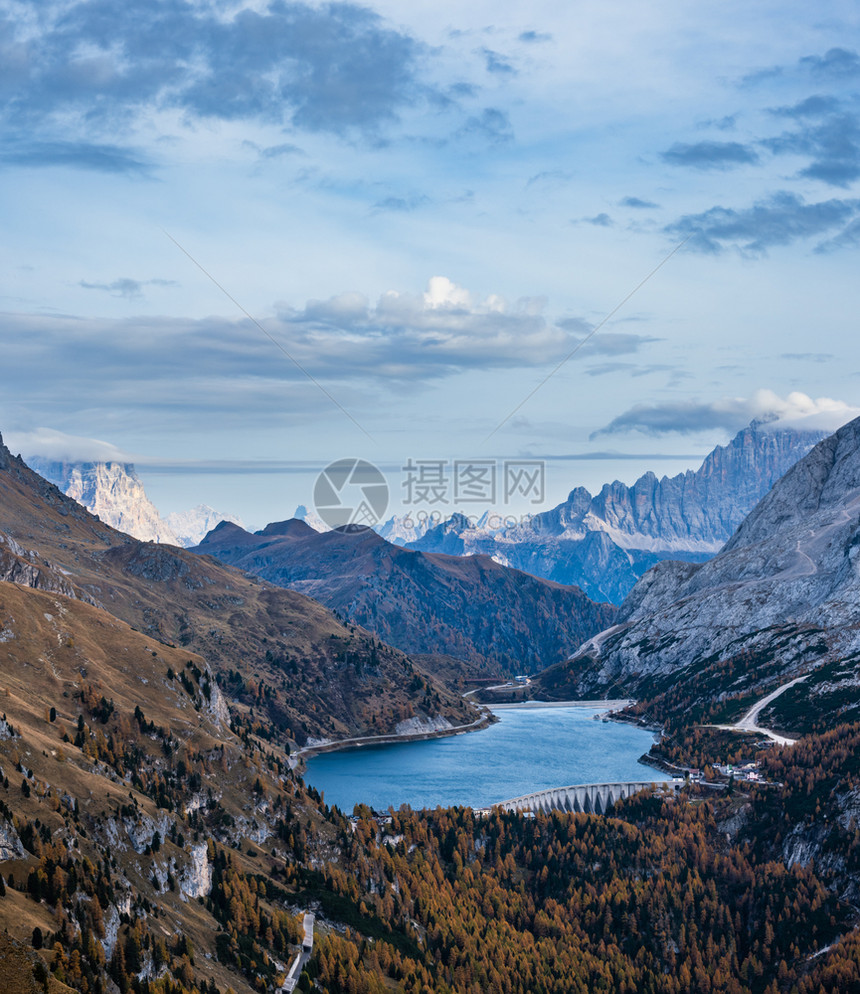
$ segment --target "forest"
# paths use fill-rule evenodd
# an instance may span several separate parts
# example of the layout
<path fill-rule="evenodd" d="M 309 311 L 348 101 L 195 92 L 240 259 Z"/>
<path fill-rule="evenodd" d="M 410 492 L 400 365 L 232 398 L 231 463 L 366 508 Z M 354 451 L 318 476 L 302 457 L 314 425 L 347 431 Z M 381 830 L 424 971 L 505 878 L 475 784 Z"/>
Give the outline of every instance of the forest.
<path fill-rule="evenodd" d="M 360 806 L 351 820 L 294 781 L 275 795 L 278 840 L 289 852 L 284 862 L 260 861 L 260 872 L 252 872 L 234 845 L 217 842 L 207 830 L 207 819 L 217 835 L 217 809 L 188 817 L 188 841 L 206 838 L 212 872 L 211 891 L 198 902 L 216 937 L 215 956 L 260 992 L 275 990 L 300 932 L 299 906 L 316 905 L 322 926 L 300 989 L 367 994 L 401 991 L 405 994 L 560 994 L 570 992 L 751 992 L 765 994 L 860 990 L 854 909 L 839 898 L 832 871 L 855 874 L 860 870 L 860 829 L 838 818 L 838 796 L 855 785 L 860 767 L 860 724 L 805 738 L 797 747 L 760 753 L 770 777 L 782 780 L 783 790 L 752 786 L 747 792 L 708 796 L 692 787 L 678 797 L 650 790 L 618 804 L 609 816 L 555 813 L 533 817 L 495 810 L 486 817 L 463 808 L 419 812 L 403 809 L 381 817 Z M 48 955 L 53 978 L 84 994 L 108 991 L 108 976 L 123 994 L 226 994 L 231 988 L 202 977 L 191 938 L 163 935 L 156 880 L 151 900 L 141 891 L 122 917 L 109 958 L 103 951 L 107 914 L 123 884 L 124 869 L 108 854 L 99 859 L 54 842 L 48 821 L 26 824 L 14 814 L 12 801 L 25 787 L 5 778 L 2 815 L 13 819 L 34 864 L 25 878 L 5 880 L 1 902 L 14 890 L 51 910 L 55 928 L 33 937 Z M 822 824 L 829 811 L 833 828 L 819 850 L 830 855 L 818 867 L 777 859 L 785 833 Z M 147 853 L 186 845 L 177 832 L 151 841 Z M 169 805 L 178 786 L 177 777 L 164 777 L 160 803 Z M 185 752 L 181 774 L 192 778 L 200 757 Z M 744 827 L 729 839 L 725 824 L 745 811 Z M 82 841 L 88 833 L 80 814 L 72 814 Z M 142 715 L 137 722 L 164 745 Z M 84 707 L 98 709 L 100 703 L 85 694 Z M 103 759 L 114 755 L 107 738 Z M 120 816 L 135 817 L 132 804 Z"/>

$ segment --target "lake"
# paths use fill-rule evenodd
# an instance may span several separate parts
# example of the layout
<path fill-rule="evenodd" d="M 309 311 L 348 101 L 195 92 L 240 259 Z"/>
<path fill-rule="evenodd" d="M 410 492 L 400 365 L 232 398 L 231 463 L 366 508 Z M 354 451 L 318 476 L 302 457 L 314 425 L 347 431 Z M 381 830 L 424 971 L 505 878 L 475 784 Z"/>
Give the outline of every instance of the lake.
<path fill-rule="evenodd" d="M 324 793 L 325 800 L 349 814 L 360 801 L 379 811 L 406 804 L 414 809 L 461 805 L 483 807 L 541 789 L 585 783 L 625 781 L 661 781 L 668 778 L 660 772 L 637 761 L 655 740 L 652 733 L 626 724 L 594 720 L 600 709 L 580 707 L 528 707 L 496 710 L 499 722 L 484 730 L 444 738 L 325 753 L 309 759 L 304 781 Z"/>

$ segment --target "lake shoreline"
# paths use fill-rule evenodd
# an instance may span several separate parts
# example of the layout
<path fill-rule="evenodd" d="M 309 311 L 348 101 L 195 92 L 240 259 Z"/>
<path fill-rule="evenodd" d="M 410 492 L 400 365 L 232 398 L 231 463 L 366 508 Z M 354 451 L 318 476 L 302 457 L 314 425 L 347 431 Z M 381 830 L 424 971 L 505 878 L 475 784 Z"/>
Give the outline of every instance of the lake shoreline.
<path fill-rule="evenodd" d="M 534 702 L 526 707 L 500 708 L 495 716 L 489 713 L 469 725 L 418 734 L 363 737 L 358 741 L 344 740 L 307 746 L 304 779 L 345 812 L 362 802 L 377 811 L 406 804 L 416 809 L 467 805 L 474 808 L 564 784 L 641 781 L 645 768 L 640 759 L 654 735 L 624 722 L 615 722 L 607 708 L 616 701 L 600 700 L 567 702 Z M 669 779 L 655 770 L 655 780 Z M 464 734 L 483 729 L 486 735 Z"/>
<path fill-rule="evenodd" d="M 364 736 L 331 741 L 303 747 L 295 751 L 292 756 L 298 763 L 324 753 L 357 750 L 370 746 L 389 745 L 429 740 L 484 730 L 494 723 L 493 712 L 497 710 L 537 710 L 541 708 L 585 708 L 598 710 L 596 717 L 606 716 L 611 720 L 614 713 L 636 702 L 632 699 L 625 699 L 574 701 L 540 701 L 533 699 L 522 702 L 479 705 L 487 712 L 474 722 L 464 725 L 411 733 L 393 733 L 374 736 Z"/>
<path fill-rule="evenodd" d="M 337 740 L 305 746 L 291 755 L 299 762 L 321 754 L 342 751 L 355 751 L 368 747 L 399 744 L 443 738 L 482 730 L 494 723 L 492 714 L 484 714 L 474 722 L 465 725 L 453 726 L 446 728 L 428 730 L 423 732 L 393 733 L 374 736 L 366 736 Z"/>
<path fill-rule="evenodd" d="M 574 708 L 578 707 L 594 709 L 606 714 L 611 714 L 636 702 L 632 699 L 600 699 L 588 700 L 542 701 L 534 699 L 520 702 L 506 702 L 495 704 L 485 704 L 491 711 L 516 709 L 525 710 L 536 710 L 542 708 Z"/>

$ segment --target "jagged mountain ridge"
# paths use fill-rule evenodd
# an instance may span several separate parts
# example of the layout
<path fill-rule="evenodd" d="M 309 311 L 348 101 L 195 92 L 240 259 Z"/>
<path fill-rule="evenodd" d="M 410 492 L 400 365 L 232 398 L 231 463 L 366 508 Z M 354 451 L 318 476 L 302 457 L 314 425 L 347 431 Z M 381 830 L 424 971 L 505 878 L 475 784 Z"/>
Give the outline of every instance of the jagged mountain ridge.
<path fill-rule="evenodd" d="M 739 432 L 728 445 L 715 447 L 697 470 L 659 479 L 649 471 L 630 487 L 618 481 L 605 485 L 595 497 L 582 487 L 575 488 L 564 503 L 512 528 L 492 530 L 456 515 L 426 532 L 420 539 L 409 543 L 409 548 L 459 555 L 479 553 L 493 556 L 497 561 L 558 582 L 578 585 L 593 599 L 620 603 L 638 580 L 655 562 L 670 558 L 702 563 L 717 552 L 769 487 L 828 433 L 817 428 L 804 429 L 756 422 Z"/>
<path fill-rule="evenodd" d="M 464 672 L 463 662 L 481 673 L 518 672 L 541 668 L 553 659 L 563 658 L 585 633 L 595 631 L 616 615 L 614 607 L 591 602 L 578 588 L 564 586 L 505 567 L 484 556 L 457 557 L 424 553 L 390 544 L 370 529 L 317 533 L 305 523 L 294 519 L 272 524 L 254 535 L 232 525 L 220 524 L 195 551 L 208 554 L 275 583 L 304 592 L 408 652 L 462 661 L 452 672 Z M 446 676 L 452 674 L 451 665 L 445 665 Z"/>
<path fill-rule="evenodd" d="M 325 607 L 303 595 L 244 576 L 236 570 L 173 546 L 140 542 L 105 524 L 9 453 L 0 439 L 0 530 L 16 543 L 0 545 L 5 571 L 11 578 L 38 575 L 30 587 L 50 582 L 54 591 L 66 582 L 77 599 L 88 600 L 159 642 L 186 647 L 206 660 L 216 673 L 240 672 L 270 690 L 257 704 L 285 737 L 303 741 L 309 736 L 335 738 L 392 731 L 398 723 L 416 715 L 445 718 L 453 725 L 475 720 L 474 710 L 436 684 L 406 656 L 365 632 L 344 627 Z"/>
<path fill-rule="evenodd" d="M 860 694 L 857 663 L 860 658 L 860 422 L 858 418 L 821 442 L 774 486 L 744 521 L 720 553 L 702 565 L 664 561 L 645 575 L 621 606 L 616 625 L 585 643 L 570 660 L 539 678 L 545 688 L 595 688 L 618 684 L 631 693 L 663 693 L 668 710 L 672 693 L 680 700 L 684 683 L 702 684 L 709 669 L 725 668 L 731 679 L 717 680 L 707 693 L 737 696 L 762 682 L 784 681 L 811 670 L 810 678 L 787 693 L 773 709 L 786 713 L 792 701 L 806 700 L 815 714 L 830 706 L 857 710 Z"/>

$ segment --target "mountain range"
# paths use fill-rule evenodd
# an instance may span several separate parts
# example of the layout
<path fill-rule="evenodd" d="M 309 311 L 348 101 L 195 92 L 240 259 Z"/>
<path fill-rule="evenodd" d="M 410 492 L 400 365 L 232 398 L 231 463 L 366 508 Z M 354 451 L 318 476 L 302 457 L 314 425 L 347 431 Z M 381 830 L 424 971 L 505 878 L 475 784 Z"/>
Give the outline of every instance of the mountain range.
<path fill-rule="evenodd" d="M 220 681 L 236 714 L 265 723 L 271 734 L 303 743 L 309 738 L 334 738 L 394 731 L 399 723 L 416 718 L 462 725 L 479 717 L 468 704 L 439 685 L 410 658 L 359 628 L 344 625 L 319 603 L 299 593 L 277 587 L 174 546 L 141 542 L 108 526 L 12 455 L 0 441 L 0 573 L 25 588 L 49 592 L 69 598 L 64 610 L 76 613 L 80 602 L 105 614 L 104 629 L 116 630 L 116 652 L 121 652 L 128 625 L 152 640 L 153 651 L 166 644 L 197 654 L 211 668 L 213 681 Z M 12 647 L 26 634 L 13 611 L 0 618 Z"/>
<path fill-rule="evenodd" d="M 422 552 L 393 545 L 369 528 L 357 528 L 319 533 L 300 520 L 273 523 L 253 534 L 231 524 L 221 523 L 195 550 L 277 584 L 305 593 L 399 648 L 420 658 L 435 671 L 449 679 L 464 675 L 529 673 L 567 655 L 572 647 L 610 622 L 617 612 L 611 605 L 594 603 L 577 588 L 542 579 L 502 565 L 485 555 L 462 557 Z"/>
<path fill-rule="evenodd" d="M 728 445 L 714 448 L 698 470 L 659 479 L 649 471 L 630 487 L 616 480 L 593 497 L 583 486 L 573 489 L 565 502 L 510 528 L 496 523 L 494 514 L 486 511 L 477 522 L 457 513 L 440 522 L 395 515 L 375 529 L 388 542 L 425 552 L 459 556 L 487 555 L 497 562 L 567 586 L 577 585 L 593 600 L 620 604 L 640 576 L 663 558 L 702 563 L 716 553 L 755 504 L 787 469 L 828 433 L 819 426 L 758 421 L 741 431 Z M 193 547 L 223 519 L 244 528 L 240 519 L 202 504 L 183 512 L 172 512 L 163 518 L 147 496 L 133 465 L 126 463 L 68 463 L 33 457 L 26 460 L 33 468 L 110 525 L 141 540 Z M 300 505 L 293 516 L 317 531 L 329 530 L 316 513 Z"/>
<path fill-rule="evenodd" d="M 772 488 L 717 555 L 704 564 L 660 562 L 573 656 L 538 676 L 531 689 L 547 694 L 623 691 L 640 697 L 628 718 L 666 724 L 661 744 L 675 761 L 706 767 L 727 754 L 754 760 L 766 782 L 691 783 L 665 794 L 648 788 L 603 814 L 393 810 L 379 817 L 360 804 L 351 821 L 302 783 L 288 749 L 303 737 L 470 721 L 476 714 L 402 654 L 299 594 L 179 548 L 138 541 L 109 527 L 0 448 L 0 990 L 28 994 L 277 994 L 289 989 L 286 968 L 303 943 L 302 911 L 317 910 L 316 935 L 297 989 L 329 992 L 546 990 L 556 994 L 597 989 L 843 992 L 856 989 L 860 718 L 860 419 L 819 444 Z M 315 534 L 293 520 L 254 535 L 221 523 L 205 541 L 274 562 L 284 541 L 318 556 L 362 598 L 369 569 L 388 564 L 376 596 L 391 587 L 409 598 L 421 576 L 439 568 L 437 596 L 461 612 L 456 572 L 480 595 L 482 569 L 500 598 L 527 580 L 485 557 L 454 558 L 396 550 L 369 532 Z M 773 687 L 802 676 L 763 716 L 770 727 L 813 731 L 794 747 L 762 749 L 760 739 L 701 726 L 730 719 Z M 488 610 L 487 624 L 504 635 L 504 619 Z"/>
<path fill-rule="evenodd" d="M 736 435 L 728 445 L 715 447 L 697 470 L 659 479 L 649 471 L 630 487 L 618 481 L 606 485 L 594 496 L 581 486 L 572 490 L 565 502 L 514 527 L 493 529 L 487 515 L 475 525 L 458 513 L 405 544 L 412 549 L 456 555 L 484 554 L 493 557 L 496 561 L 563 584 L 576 584 L 594 600 L 620 603 L 642 575 L 656 563 L 667 558 L 701 563 L 715 554 L 775 482 L 829 432 L 817 428 L 756 421 Z M 404 523 L 388 522 L 385 531 L 394 536 L 409 533 Z"/>
<path fill-rule="evenodd" d="M 775 701 L 765 717 L 792 731 L 810 730 L 826 720 L 860 720 L 860 422 L 857 418 L 820 443 L 784 475 L 743 522 L 720 552 L 705 564 L 663 561 L 642 577 L 621 606 L 615 625 L 584 643 L 570 659 L 540 675 L 536 690 L 564 696 L 619 687 L 641 699 L 640 710 L 659 720 L 698 713 L 720 721 L 736 716 L 764 687 L 802 675 L 806 678 Z"/>

